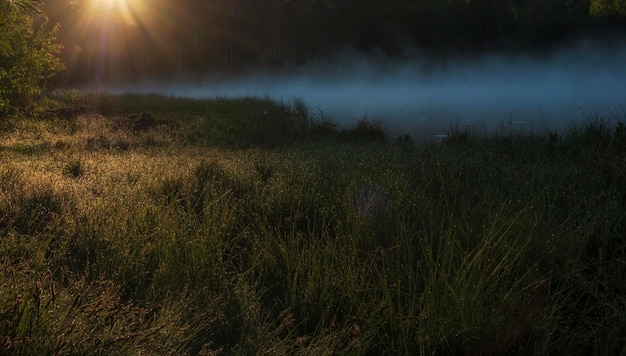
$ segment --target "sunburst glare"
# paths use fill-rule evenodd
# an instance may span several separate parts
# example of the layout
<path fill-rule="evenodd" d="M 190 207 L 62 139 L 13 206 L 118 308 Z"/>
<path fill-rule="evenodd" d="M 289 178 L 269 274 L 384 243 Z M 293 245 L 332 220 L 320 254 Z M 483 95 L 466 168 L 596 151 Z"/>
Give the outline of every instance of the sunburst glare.
<path fill-rule="evenodd" d="M 145 6 L 145 1 L 119 0 L 93 0 L 93 8 L 94 12 L 103 14 L 102 16 L 110 17 L 115 16 L 120 18 L 124 24 L 131 25 L 136 25 L 135 17 L 135 13 L 140 15 L 143 6 Z"/>
<path fill-rule="evenodd" d="M 176 31 L 174 25 L 169 23 L 168 15 L 175 11 L 175 5 L 170 4 L 166 1 L 158 0 L 88 0 L 80 3 L 75 10 L 73 23 L 67 28 L 71 43 L 80 43 L 81 47 L 75 46 L 68 49 L 71 53 L 70 66 L 82 63 L 84 73 L 90 75 L 96 84 L 104 82 L 115 82 L 129 75 L 134 76 L 139 76 L 155 63 L 172 57 L 170 47 Z M 125 66 L 124 70 L 119 70 L 122 62 Z M 145 53 L 151 53 L 150 57 Z"/>

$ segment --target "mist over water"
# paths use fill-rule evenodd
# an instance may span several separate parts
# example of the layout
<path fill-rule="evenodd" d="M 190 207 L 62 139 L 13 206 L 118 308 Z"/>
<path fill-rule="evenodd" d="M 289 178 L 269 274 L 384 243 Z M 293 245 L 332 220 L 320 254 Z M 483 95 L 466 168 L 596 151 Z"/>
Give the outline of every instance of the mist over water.
<path fill-rule="evenodd" d="M 200 84 L 186 85 L 144 86 L 123 89 L 124 91 L 160 93 L 177 96 L 203 98 L 217 97 L 266 96 L 280 100 L 303 99 L 317 118 L 323 115 L 339 125 L 349 125 L 364 117 L 381 122 L 390 135 L 410 134 L 418 138 L 444 134 L 453 126 L 474 128 L 479 132 L 504 129 L 527 130 L 537 132 L 563 130 L 575 123 L 592 119 L 596 115 L 612 121 L 626 120 L 626 46 L 600 47 L 589 44 L 583 44 L 552 55 L 540 57 L 522 56 L 487 56 L 477 59 L 453 60 L 437 63 L 429 63 L 420 59 L 398 60 L 364 59 L 353 54 L 345 56 L 339 61 L 302 69 L 286 74 L 251 74 L 227 81 L 207 80 Z"/>

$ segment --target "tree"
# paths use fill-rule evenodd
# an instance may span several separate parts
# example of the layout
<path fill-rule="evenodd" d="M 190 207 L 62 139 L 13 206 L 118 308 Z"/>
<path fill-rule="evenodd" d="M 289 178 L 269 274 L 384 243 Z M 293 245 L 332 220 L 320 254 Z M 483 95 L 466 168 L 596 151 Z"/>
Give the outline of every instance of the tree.
<path fill-rule="evenodd" d="M 39 9 L 38 5 L 42 5 L 42 1 L 38 0 L 6 0 L 8 5 L 13 6 L 22 11 L 29 11 L 33 12 L 44 18 L 47 16 Z M 0 55 L 8 55 L 12 52 L 9 43 L 4 39 L 0 39 Z M 0 17 L 0 26 L 4 25 L 5 18 Z"/>
<path fill-rule="evenodd" d="M 591 0 L 590 6 L 589 10 L 591 15 L 601 17 L 626 17 L 626 0 Z"/>
<path fill-rule="evenodd" d="M 28 105 L 41 93 L 45 86 L 47 80 L 64 68 L 58 56 L 61 47 L 56 42 L 55 34 L 59 26 L 49 27 L 46 22 L 35 26 L 30 11 L 24 11 L 31 9 L 30 5 L 34 5 L 35 1 L 20 1 L 19 7 L 17 2 L 0 2 L 0 18 L 4 21 L 0 31 L 0 36 L 4 41 L 7 51 L 5 56 L 0 56 L 0 113 L 5 114 L 14 109 Z"/>

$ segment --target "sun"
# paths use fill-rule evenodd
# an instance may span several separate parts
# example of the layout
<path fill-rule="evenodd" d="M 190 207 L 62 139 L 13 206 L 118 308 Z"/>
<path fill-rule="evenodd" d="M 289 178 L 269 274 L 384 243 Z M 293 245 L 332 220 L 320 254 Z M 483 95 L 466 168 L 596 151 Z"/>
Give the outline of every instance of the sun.
<path fill-rule="evenodd" d="M 137 21 L 136 17 L 141 15 L 142 6 L 145 6 L 144 1 L 138 0 L 92 0 L 91 11 L 105 18 L 117 18 L 122 20 L 126 25 L 137 25 Z"/>
<path fill-rule="evenodd" d="M 147 73 L 160 62 L 167 61 L 174 63 L 177 52 L 176 47 L 180 39 L 177 35 L 182 26 L 172 22 L 172 12 L 181 11 L 181 6 L 174 0 L 81 0 L 73 14 L 64 38 L 69 45 L 67 64 L 70 66 L 84 63 L 81 75 L 93 78 L 95 83 L 110 81 L 127 73 Z"/>
<path fill-rule="evenodd" d="M 108 6 L 120 4 L 124 4 L 128 1 L 126 0 L 95 0 L 97 3 Z"/>

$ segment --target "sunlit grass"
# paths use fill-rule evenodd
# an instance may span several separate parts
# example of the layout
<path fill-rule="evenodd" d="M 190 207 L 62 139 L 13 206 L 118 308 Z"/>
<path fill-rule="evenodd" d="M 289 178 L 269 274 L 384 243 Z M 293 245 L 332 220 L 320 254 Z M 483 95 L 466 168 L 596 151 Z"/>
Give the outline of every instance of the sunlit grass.
<path fill-rule="evenodd" d="M 192 100 L 152 96 L 93 96 L 71 105 L 90 107 L 105 101 L 109 111 L 95 110 L 70 118 L 15 119 L 0 132 L 0 316 L 0 351 L 18 354 L 48 353 L 167 354 L 193 353 L 262 354 L 319 354 L 512 353 L 517 354 L 586 353 L 613 354 L 622 352 L 626 326 L 626 248 L 621 238 L 626 235 L 626 152 L 619 124 L 595 121 L 555 136 L 534 135 L 460 136 L 454 132 L 442 143 L 386 143 L 377 124 L 362 120 L 349 134 L 312 119 L 299 103 L 277 103 L 264 99 Z M 148 111 L 158 120 L 141 130 L 125 124 L 130 115 Z M 276 140 L 277 127 L 287 135 Z"/>

